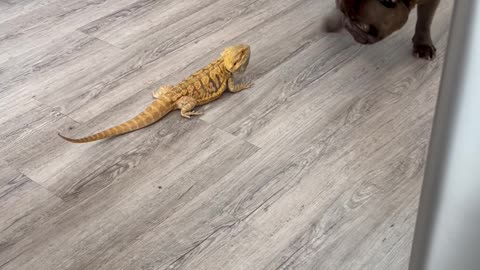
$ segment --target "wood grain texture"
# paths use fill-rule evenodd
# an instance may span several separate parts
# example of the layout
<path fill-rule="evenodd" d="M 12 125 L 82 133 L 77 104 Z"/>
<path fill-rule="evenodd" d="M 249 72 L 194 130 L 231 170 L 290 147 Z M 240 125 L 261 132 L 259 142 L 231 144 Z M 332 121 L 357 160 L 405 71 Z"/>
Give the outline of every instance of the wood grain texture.
<path fill-rule="evenodd" d="M 101 65 L 107 62 L 121 51 L 103 42 L 77 31 L 75 31 L 62 37 L 52 40 L 51 44 L 46 45 L 40 50 L 12 58 L 7 62 L 0 66 L 0 86 L 2 90 L 0 93 L 0 102 L 5 105 L 0 108 L 2 114 L 2 118 L 6 117 L 5 112 L 18 113 L 23 108 L 11 109 L 17 107 L 18 103 L 22 103 L 29 99 L 41 99 L 41 97 L 50 93 L 58 99 L 62 100 L 75 93 L 75 86 L 91 83 L 90 78 L 93 70 L 101 74 L 102 70 Z M 58 91 L 62 91 L 65 95 L 58 95 Z"/>
<path fill-rule="evenodd" d="M 19 255 L 12 247 L 21 239 L 30 237 L 35 228 L 44 223 L 47 219 L 45 214 L 49 211 L 53 210 L 62 205 L 62 201 L 47 190 L 20 173 L 3 163 L 0 163 L 0 226 L 0 269 L 12 259 Z"/>
<path fill-rule="evenodd" d="M 222 9 L 211 10 L 212 5 L 217 5 L 220 1 L 216 0 L 202 1 L 178 2 L 170 0 L 168 1 L 155 1 L 147 0 L 136 2 L 114 13 L 108 15 L 92 22 L 80 28 L 81 31 L 120 47 L 124 48 L 155 33 L 176 23 L 184 29 L 185 25 L 182 24 L 182 20 L 202 22 L 205 25 L 209 25 L 214 17 L 210 18 L 203 17 L 198 15 L 210 11 L 216 11 L 222 14 Z M 196 28 L 192 28 L 190 34 L 196 34 L 200 32 Z M 175 40 L 170 40 L 169 37 L 162 37 L 169 42 L 176 43 Z M 177 37 L 182 37 L 184 33 L 177 33 Z M 168 33 L 173 34 L 175 31 L 166 31 L 162 33 Z M 122 31 L 127 28 L 130 31 Z M 170 38 L 174 39 L 175 35 Z"/>
<path fill-rule="evenodd" d="M 11 8 L 13 6 L 10 3 L 2 1 L 0 1 L 0 12 L 3 12 Z"/>
<path fill-rule="evenodd" d="M 110 13 L 134 1 L 134 0 L 100 0 L 75 1 L 69 0 L 67 1 L 61 1 L 42 6 L 30 12 L 0 23 L 0 63 L 4 58 L 17 56 L 30 50 L 34 50 L 39 46 L 49 43 L 54 37 L 60 37 L 69 32 L 85 24 L 85 21 L 91 21 Z"/>
<path fill-rule="evenodd" d="M 22 0 L 18 1 L 10 1 L 2 0 L 0 3 L 0 23 L 10 20 L 21 15 L 29 13 L 40 7 L 60 0 L 53 0 L 23 1 Z"/>
<path fill-rule="evenodd" d="M 439 57 L 431 63 L 412 58 L 410 41 L 416 19 L 414 14 L 404 29 L 375 46 L 359 46 L 346 33 L 328 34 L 321 32 L 322 19 L 335 1 L 299 0 L 208 0 L 204 1 L 142 0 L 66 0 L 0 0 L 0 73 L 0 270 L 46 269 L 209 269 L 325 269 L 330 270 L 407 269 L 426 152 L 445 51 L 452 3 L 443 0 L 432 31 Z M 187 121 L 175 111 L 150 127 L 115 138 L 83 145 L 69 144 L 59 138 L 57 132 L 70 136 L 81 136 L 121 123 L 144 109 L 152 101 L 151 92 L 163 85 L 174 84 L 216 58 L 225 46 L 239 42 L 251 44 L 252 56 L 246 75 L 238 79 L 253 79 L 255 87 L 240 93 L 226 94 L 217 101 L 199 108 L 205 115 Z"/>

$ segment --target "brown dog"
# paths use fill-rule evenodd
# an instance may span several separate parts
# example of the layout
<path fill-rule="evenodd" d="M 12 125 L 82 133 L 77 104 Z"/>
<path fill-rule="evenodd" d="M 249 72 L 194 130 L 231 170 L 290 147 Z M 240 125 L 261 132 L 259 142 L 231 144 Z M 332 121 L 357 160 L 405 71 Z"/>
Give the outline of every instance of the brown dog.
<path fill-rule="evenodd" d="M 355 40 L 362 44 L 372 44 L 382 40 L 390 35 L 404 26 L 412 9 L 417 6 L 418 15 L 415 32 L 413 39 L 413 52 L 416 57 L 422 58 L 430 60 L 435 57 L 436 49 L 432 41 L 430 31 L 432 21 L 440 0 L 336 0 L 336 10 L 326 19 L 326 30 L 330 32 L 337 31 L 345 27 Z"/>

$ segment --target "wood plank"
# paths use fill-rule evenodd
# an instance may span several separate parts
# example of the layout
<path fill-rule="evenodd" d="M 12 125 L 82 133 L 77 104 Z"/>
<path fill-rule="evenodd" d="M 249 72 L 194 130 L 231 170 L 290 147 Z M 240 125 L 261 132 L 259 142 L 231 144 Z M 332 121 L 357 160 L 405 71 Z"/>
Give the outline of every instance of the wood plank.
<path fill-rule="evenodd" d="M 150 36 L 159 34 L 158 31 L 165 34 L 174 33 L 176 32 L 163 30 L 176 23 L 184 29 L 186 28 L 182 21 L 188 20 L 191 26 L 200 23 L 207 25 L 212 24 L 211 20 L 215 21 L 215 12 L 224 12 L 227 7 L 217 8 L 213 8 L 212 5 L 217 5 L 223 2 L 217 0 L 180 2 L 169 0 L 157 1 L 147 0 L 143 0 L 134 3 L 113 13 L 92 22 L 80 28 L 81 31 L 122 48 L 125 48 L 132 44 L 141 42 Z M 233 7 L 239 4 L 244 5 L 244 2 L 226 1 Z M 204 17 L 204 10 L 209 10 L 211 14 L 211 19 Z M 198 28 L 191 28 L 189 35 L 199 33 Z M 175 44 L 174 36 L 170 37 L 167 36 L 163 38 Z"/>
<path fill-rule="evenodd" d="M 61 100 L 64 96 L 68 96 L 74 86 L 88 84 L 93 70 L 100 73 L 105 69 L 101 68 L 117 55 L 122 54 L 120 50 L 97 39 L 88 36 L 80 32 L 74 32 L 54 41 L 50 44 L 38 49 L 34 52 L 13 58 L 0 66 L 0 105 L 0 123 L 12 118 L 31 109 L 27 104 L 32 100 L 45 93 L 55 91 L 55 96 Z"/>
<path fill-rule="evenodd" d="M 119 252 L 135 242 L 139 236 L 166 219 L 210 186 L 256 151 L 253 147 L 213 128 L 204 126 L 203 130 L 197 129 L 182 135 L 173 136 L 169 140 L 179 139 L 168 148 L 164 145 L 157 146 L 158 138 L 149 141 L 139 149 L 134 149 L 117 159 L 117 163 L 110 167 L 104 166 L 105 172 L 86 173 L 85 178 L 74 188 L 69 189 L 61 195 L 66 201 L 76 206 L 52 219 L 50 223 L 39 229 L 33 238 L 23 240 L 12 247 L 20 255 L 9 263 L 5 269 L 29 269 L 36 265 L 42 265 L 43 269 L 65 269 L 105 268 L 104 264 Z M 185 136 L 193 139 L 198 136 L 205 139 L 192 141 L 193 145 L 186 150 L 184 140 Z M 62 180 L 73 182 L 75 176 L 67 177 Z M 87 200 L 85 194 L 96 194 Z M 212 136 L 202 136 L 206 132 Z"/>
<path fill-rule="evenodd" d="M 376 253 L 380 258 L 383 252 L 390 256 L 391 247 L 384 240 L 392 230 L 406 229 L 411 223 L 403 224 L 405 216 L 414 215 L 417 200 L 423 171 L 423 164 L 429 131 L 429 125 L 425 123 L 429 117 L 428 113 L 415 123 L 408 121 L 401 125 L 407 132 L 382 147 L 373 155 L 363 154 L 367 162 L 359 161 L 359 167 L 347 164 L 344 171 L 331 171 L 317 177 L 307 177 L 290 196 L 286 196 L 269 209 L 267 214 L 254 222 L 274 233 L 280 238 L 296 229 L 304 223 L 304 233 L 295 236 L 294 242 L 288 245 L 296 247 L 287 258 L 283 259 L 280 269 L 289 269 L 297 267 L 308 269 L 363 269 L 372 267 L 373 263 L 366 267 L 365 263 L 374 261 Z M 269 216 L 281 220 L 285 227 L 270 226 L 264 222 Z M 299 192 L 312 189 L 316 197 L 315 202 L 305 198 L 315 198 L 308 195 L 298 199 Z M 281 214 L 278 207 L 284 206 L 290 200 L 289 208 L 294 212 L 285 215 Z M 397 257 L 409 256 L 409 248 L 396 252 Z M 400 141 L 412 143 L 406 149 L 397 147 Z M 400 237 L 414 229 L 410 226 L 408 230 L 401 230 Z M 349 189 L 338 190 L 337 187 L 348 185 Z M 344 173 L 347 175 L 334 178 L 332 176 Z M 295 218 L 295 212 L 304 212 Z M 398 240 L 399 236 L 394 236 L 392 241 Z M 392 224 L 398 228 L 392 229 Z M 366 172 L 365 168 L 372 169 Z M 413 128 L 408 128 L 409 123 Z M 358 155 L 356 160 L 361 160 Z M 376 138 L 376 142 L 382 142 Z M 314 207 L 308 210 L 308 206 Z"/>
<path fill-rule="evenodd" d="M 29 2 L 32 0 L 2 0 L 9 4 L 14 5 L 15 5 L 22 3 Z"/>
<path fill-rule="evenodd" d="M 1 1 L 0 2 L 0 13 L 5 11 L 11 8 L 13 6 L 7 2 Z"/>
<path fill-rule="evenodd" d="M 247 162 L 213 187 L 205 192 L 163 223 L 141 237 L 139 241 L 110 261 L 106 268 L 123 268 L 132 269 L 142 267 L 160 269 L 189 269 L 189 265 L 195 265 L 195 269 L 251 269 L 255 267 L 262 269 L 272 264 L 279 266 L 282 262 L 281 260 L 272 261 L 272 255 L 282 254 L 282 247 L 294 248 L 308 241 L 297 242 L 294 234 L 306 226 L 323 236 L 324 224 L 317 228 L 308 226 L 313 217 L 318 217 L 314 211 L 305 211 L 302 221 L 311 220 L 302 225 L 294 219 L 288 228 L 272 234 L 256 229 L 250 229 L 242 223 L 268 211 L 268 207 L 281 197 L 289 188 L 295 188 L 295 184 L 303 178 L 318 182 L 318 177 L 295 177 L 300 169 L 284 170 L 282 175 L 275 176 L 263 164 L 253 168 L 252 163 L 261 164 L 257 157 L 266 155 L 261 150 L 251 162 Z M 359 188 L 348 192 L 342 200 L 362 194 L 362 189 L 371 188 L 364 183 Z M 324 204 L 318 202 L 326 212 L 325 219 L 338 217 L 329 212 L 329 205 L 327 200 Z M 275 153 L 281 162 L 275 167 L 277 171 L 289 166 L 279 154 Z M 397 141 L 393 141 L 385 151 L 396 149 Z M 405 190 L 400 190 L 397 195 L 404 199 Z M 375 210 L 381 198 L 374 198 Z M 388 216 L 386 213 L 380 212 L 381 220 Z M 342 220 L 341 224 L 349 228 L 349 223 Z M 338 263 L 336 256 L 330 256 L 331 260 Z M 422 171 L 416 166 L 416 176 Z M 310 258 L 298 262 L 307 264 Z M 384 152 L 376 156 L 384 159 Z M 332 242 L 338 235 L 332 233 Z M 186 224 L 181 226 L 182 230 L 178 232 L 179 224 Z M 385 211 L 389 211 L 394 206 L 390 205 Z M 412 140 L 417 138 L 409 134 Z M 282 203 L 278 208 L 286 207 Z M 270 224 L 277 224 L 274 219 Z M 404 187 L 412 188 L 411 184 Z M 340 201 L 339 208 L 344 203 Z M 284 208 L 283 213 L 289 213 Z M 179 244 L 177 239 L 183 239 Z M 246 167 L 249 171 L 245 175 Z M 345 192 L 342 188 L 338 192 Z M 365 217 L 361 215 L 354 218 Z M 397 188 L 400 182 L 396 182 Z M 303 169 L 309 171 L 308 167 Z M 272 166 L 270 161 L 268 166 Z"/>
<path fill-rule="evenodd" d="M 0 9 L 0 23 L 8 21 L 16 17 L 32 12 L 37 9 L 44 6 L 51 4 L 57 1 L 62 1 L 60 0 L 47 0 L 25 1 L 15 1 L 14 0 L 15 4 L 9 4 L 9 1 L 2 0 L 0 5 L 8 7 L 8 9 Z"/>
<path fill-rule="evenodd" d="M 99 1 L 95 0 L 79 1 L 74 1 L 70 0 L 45 5 L 33 10 L 30 12 L 13 18 L 0 24 L 0 61 L 26 53 L 50 42 L 54 39 L 61 37 L 73 31 L 79 27 L 117 10 L 118 9 L 135 1 L 135 0 L 114 0 Z"/>
<path fill-rule="evenodd" d="M 28 161 L 32 162 L 31 166 L 41 166 L 45 160 L 41 160 L 42 155 L 50 158 L 54 158 L 59 155 L 54 153 L 49 149 L 52 147 L 52 138 L 56 137 L 55 131 L 62 127 L 75 126 L 75 122 L 59 113 L 50 107 L 40 104 L 37 102 L 33 101 L 24 105 L 27 109 L 22 113 L 0 125 L 0 141 L 2 145 L 0 152 L 1 159 L 16 169 L 22 168 Z"/>
<path fill-rule="evenodd" d="M 313 203 L 288 206 L 282 211 L 288 213 L 287 208 L 302 212 L 303 218 L 283 217 L 278 220 L 270 215 L 270 223 L 276 224 L 281 223 L 286 224 L 293 223 L 278 231 L 266 232 L 248 223 L 237 222 L 232 226 L 211 235 L 198 246 L 176 260 L 170 266 L 161 269 L 222 269 L 251 269 L 255 267 L 262 269 L 370 269 L 375 265 L 389 265 L 398 266 L 408 262 L 409 246 L 399 246 L 398 241 L 405 238 L 411 240 L 418 198 L 417 192 L 421 167 L 417 165 L 401 168 L 416 172 L 415 179 L 404 179 L 404 181 L 415 181 L 414 185 L 397 184 L 400 189 L 391 189 L 392 192 L 387 191 L 389 183 L 382 180 L 378 186 L 374 186 L 373 181 L 365 177 L 360 183 L 353 186 L 352 191 L 339 195 L 332 203 L 329 199 L 338 195 L 337 190 L 329 189 L 320 191 L 318 185 L 314 188 L 322 194 Z M 246 219 L 255 222 L 255 216 L 269 215 L 270 209 L 268 205 L 262 205 L 257 211 Z M 388 167 L 377 176 L 385 176 L 389 179 L 394 179 L 393 173 L 399 173 L 399 167 Z M 289 200 L 302 200 L 298 191 L 285 198 L 285 202 Z M 279 208 L 287 206 L 282 203 L 272 210 L 278 217 L 282 215 Z M 385 161 L 395 164 L 402 161 L 396 156 L 394 161 L 390 160 Z M 335 242 L 329 247 L 323 246 L 323 242 Z M 358 244 L 352 242 L 357 237 L 363 237 Z M 344 251 L 347 255 L 328 253 Z M 413 198 L 405 198 L 405 194 L 410 194 Z M 324 263 L 331 258 L 331 265 Z M 361 212 L 361 215 L 355 215 L 355 211 Z M 409 158 L 417 158 L 416 153 Z M 408 191 L 400 187 L 409 187 Z M 424 144 L 420 154 L 425 150 Z M 335 241 L 343 241 L 342 245 Z M 298 230 L 305 233 L 297 234 Z M 319 182 L 318 176 L 315 180 Z M 311 182 L 313 177 L 309 177 Z"/>
<path fill-rule="evenodd" d="M 46 217 L 45 213 L 57 207 L 62 204 L 61 200 L 53 195 L 44 188 L 8 166 L 0 164 L 0 226 L 0 268 L 9 263 L 9 259 L 19 255 L 10 251 L 10 247 L 14 245 L 18 240 L 29 236 L 37 227 L 46 222 Z"/>

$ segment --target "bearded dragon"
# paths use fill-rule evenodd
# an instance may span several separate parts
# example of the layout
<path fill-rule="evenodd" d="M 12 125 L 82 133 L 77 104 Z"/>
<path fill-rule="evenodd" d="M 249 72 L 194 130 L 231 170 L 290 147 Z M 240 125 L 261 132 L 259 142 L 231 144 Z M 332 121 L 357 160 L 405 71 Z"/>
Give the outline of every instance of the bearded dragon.
<path fill-rule="evenodd" d="M 203 114 L 194 110 L 195 107 L 208 103 L 220 97 L 227 88 L 231 92 L 238 92 L 253 86 L 253 83 L 234 83 L 233 74 L 242 74 L 246 69 L 250 59 L 250 45 L 241 44 L 225 48 L 220 57 L 202 69 L 189 76 L 178 84 L 174 86 L 164 86 L 153 92 L 154 102 L 143 111 L 133 118 L 121 124 L 86 137 L 75 139 L 66 137 L 58 133 L 61 138 L 73 143 L 85 143 L 103 139 L 134 131 L 148 126 L 156 122 L 170 112 L 179 109 L 182 117 L 189 118 L 192 116 Z"/>

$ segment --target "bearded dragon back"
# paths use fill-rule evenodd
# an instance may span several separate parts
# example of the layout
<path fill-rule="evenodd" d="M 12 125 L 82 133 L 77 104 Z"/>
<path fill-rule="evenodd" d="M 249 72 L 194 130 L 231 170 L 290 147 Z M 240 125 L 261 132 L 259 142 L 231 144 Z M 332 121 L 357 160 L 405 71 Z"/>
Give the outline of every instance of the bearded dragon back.
<path fill-rule="evenodd" d="M 58 134 L 61 138 L 73 143 L 85 143 L 120 135 L 146 127 L 156 122 L 173 110 L 179 109 L 182 116 L 188 118 L 195 115 L 200 115 L 201 113 L 193 111 L 196 106 L 208 103 L 220 97 L 223 92 L 228 89 L 232 92 L 238 92 L 245 89 L 250 88 L 253 84 L 247 83 L 234 84 L 233 74 L 239 73 L 243 73 L 248 65 L 250 57 L 250 46 L 242 44 L 235 46 L 227 47 L 219 58 L 187 78 L 175 86 L 165 86 L 153 92 L 153 96 L 157 99 L 149 105 L 145 110 L 133 118 L 119 125 L 107 129 L 89 136 L 77 139 L 69 138 L 62 135 Z"/>

